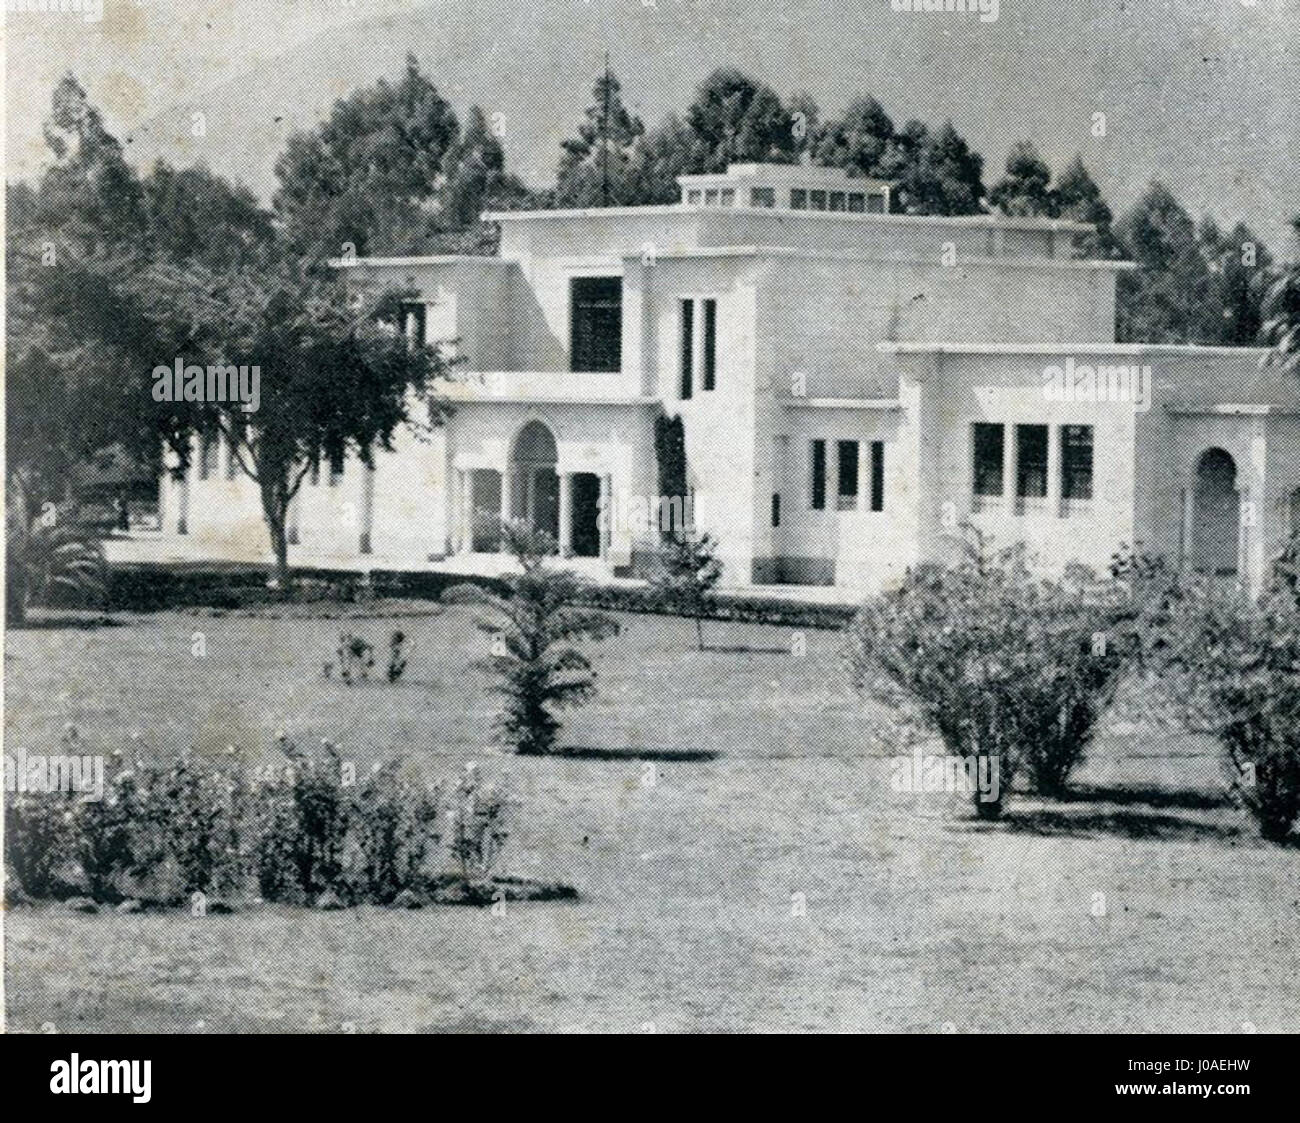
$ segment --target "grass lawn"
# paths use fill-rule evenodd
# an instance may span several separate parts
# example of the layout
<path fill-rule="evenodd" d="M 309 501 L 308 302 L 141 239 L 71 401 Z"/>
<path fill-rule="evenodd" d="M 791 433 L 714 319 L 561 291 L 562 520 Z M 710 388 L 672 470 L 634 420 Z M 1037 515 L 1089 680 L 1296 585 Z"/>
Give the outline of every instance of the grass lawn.
<path fill-rule="evenodd" d="M 500 872 L 574 884 L 580 901 L 511 905 L 503 918 L 471 908 L 321 912 L 266 906 L 228 916 L 77 914 L 44 904 L 5 913 L 9 1029 L 213 1031 L 630 1030 L 706 1030 L 1099 1031 L 1295 1031 L 1300 1007 L 1300 854 L 1259 843 L 1245 814 L 1223 804 L 1214 746 L 1140 731 L 1107 731 L 1078 778 L 1083 797 L 1060 805 L 1016 797 L 1008 823 L 974 824 L 959 796 L 893 794 L 885 750 L 866 735 L 889 715 L 871 711 L 846 689 L 837 634 L 808 631 L 806 656 L 792 656 L 790 630 L 706 624 L 709 642 L 743 650 L 694 652 L 691 623 L 656 617 L 624 617 L 625 635 L 596 648 L 601 694 L 567 719 L 562 745 L 614 752 L 613 759 L 516 759 L 490 747 L 493 700 L 469 660 L 487 649 L 468 611 L 357 621 L 170 613 L 122 618 L 123 627 L 26 629 L 8 635 L 6 744 L 52 752 L 65 721 L 77 724 L 88 752 L 127 748 L 132 731 L 149 750 L 219 752 L 231 743 L 265 753 L 277 728 L 306 744 L 326 735 L 360 766 L 401 753 L 448 779 L 474 759 L 491 775 L 505 771 L 522 803 Z M 417 642 L 405 681 L 348 687 L 321 674 L 345 625 L 381 647 L 395 626 Z M 701 751 L 713 759 L 658 762 L 654 786 L 643 784 L 642 754 Z M 804 894 L 807 916 L 792 916 L 792 894 Z M 206 658 L 192 655 L 194 632 L 204 632 Z"/>

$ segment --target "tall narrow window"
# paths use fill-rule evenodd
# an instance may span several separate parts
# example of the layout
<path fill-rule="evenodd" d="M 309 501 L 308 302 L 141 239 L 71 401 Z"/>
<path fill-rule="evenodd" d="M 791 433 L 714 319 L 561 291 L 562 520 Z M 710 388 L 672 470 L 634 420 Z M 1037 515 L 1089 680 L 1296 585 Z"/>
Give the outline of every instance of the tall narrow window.
<path fill-rule="evenodd" d="M 839 440 L 837 444 L 837 510 L 851 510 L 856 507 L 859 488 L 859 445 L 857 441 Z"/>
<path fill-rule="evenodd" d="M 884 441 L 872 441 L 871 446 L 871 484 L 870 509 L 874 512 L 884 511 Z"/>
<path fill-rule="evenodd" d="M 815 510 L 824 510 L 826 505 L 826 441 L 818 439 L 811 442 L 811 508 Z"/>
<path fill-rule="evenodd" d="M 973 424 L 973 495 L 972 510 L 977 512 L 997 505 L 1004 494 L 1004 427 L 1000 424 L 978 422 Z"/>
<path fill-rule="evenodd" d="M 1088 506 L 1093 497 L 1093 427 L 1086 425 L 1067 425 L 1061 427 L 1061 515 L 1065 516 Z"/>
<path fill-rule="evenodd" d="M 622 281 L 620 277 L 590 277 L 571 279 L 571 370 L 584 372 L 619 371 L 621 364 L 621 315 Z"/>
<path fill-rule="evenodd" d="M 1016 514 L 1043 508 L 1047 494 L 1048 454 L 1048 427 L 1044 425 L 1022 425 L 1016 425 Z"/>
<path fill-rule="evenodd" d="M 715 389 L 716 377 L 716 337 L 717 303 L 715 299 L 705 299 L 703 303 L 703 390 L 710 391 Z"/>
<path fill-rule="evenodd" d="M 684 298 L 680 303 L 681 329 L 681 365 L 680 396 L 681 400 L 690 400 L 693 394 L 694 330 L 694 300 Z"/>
<path fill-rule="evenodd" d="M 217 433 L 202 433 L 200 437 L 199 480 L 207 480 L 217 473 L 219 439 Z"/>
<path fill-rule="evenodd" d="M 771 500 L 771 524 L 773 528 L 779 528 L 781 520 L 781 498 L 779 493 L 772 493 Z"/>

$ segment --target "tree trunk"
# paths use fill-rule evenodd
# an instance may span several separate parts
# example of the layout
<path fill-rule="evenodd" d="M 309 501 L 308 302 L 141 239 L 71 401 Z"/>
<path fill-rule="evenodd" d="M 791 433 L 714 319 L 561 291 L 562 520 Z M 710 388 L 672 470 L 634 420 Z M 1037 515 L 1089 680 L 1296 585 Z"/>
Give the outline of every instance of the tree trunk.
<path fill-rule="evenodd" d="M 702 616 L 697 614 L 695 617 L 695 623 L 697 635 L 697 645 L 700 652 L 704 651 L 704 645 L 702 629 Z"/>
<path fill-rule="evenodd" d="M 287 558 L 288 543 L 287 532 L 287 487 L 273 484 L 262 486 L 262 504 L 274 558 L 272 581 L 280 596 L 286 598 L 290 595 L 292 580 Z"/>

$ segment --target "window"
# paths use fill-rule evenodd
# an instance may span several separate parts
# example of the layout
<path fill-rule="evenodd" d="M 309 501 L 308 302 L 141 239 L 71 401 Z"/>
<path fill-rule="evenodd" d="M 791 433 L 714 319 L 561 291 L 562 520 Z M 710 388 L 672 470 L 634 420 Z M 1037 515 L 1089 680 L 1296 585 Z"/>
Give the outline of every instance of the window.
<path fill-rule="evenodd" d="M 807 197 L 807 191 L 802 189 L 792 189 L 790 197 L 790 205 L 793 210 L 807 209 L 808 202 Z"/>
<path fill-rule="evenodd" d="M 427 341 L 427 306 L 422 303 L 410 303 L 402 305 L 402 332 L 408 340 L 417 346 L 424 346 Z"/>
<path fill-rule="evenodd" d="M 571 279 L 571 371 L 619 371 L 621 364 L 621 311 L 622 277 L 589 277 Z"/>
<path fill-rule="evenodd" d="M 1016 426 L 1016 513 L 1021 514 L 1028 510 L 1042 509 L 1045 504 L 1047 489 L 1048 459 L 1048 427 L 1044 425 L 1029 425 L 1021 424 Z"/>
<path fill-rule="evenodd" d="M 734 205 L 735 199 L 735 193 L 734 189 L 722 189 L 720 193 L 720 205 L 726 207 L 730 207 Z"/>
<path fill-rule="evenodd" d="M 998 505 L 1004 493 L 1004 427 L 1000 424 L 976 422 L 973 426 L 973 497 L 972 510 L 979 511 Z"/>
<path fill-rule="evenodd" d="M 871 481 L 870 509 L 874 512 L 884 511 L 884 441 L 872 441 L 871 446 Z"/>
<path fill-rule="evenodd" d="M 818 439 L 811 442 L 811 509 L 816 510 L 824 510 L 826 505 L 826 441 Z"/>
<path fill-rule="evenodd" d="M 694 327 L 694 301 L 688 298 L 680 300 L 681 330 L 681 365 L 680 396 L 681 400 L 689 400 L 693 393 Z"/>
<path fill-rule="evenodd" d="M 774 528 L 780 528 L 781 512 L 781 498 L 779 493 L 772 493 L 771 500 L 771 526 Z"/>
<path fill-rule="evenodd" d="M 711 391 L 715 389 L 716 377 L 716 321 L 717 303 L 715 299 L 704 299 L 703 304 L 703 391 Z"/>
<path fill-rule="evenodd" d="M 697 205 L 701 202 L 701 193 L 697 190 L 692 190 L 687 192 L 686 201 L 688 204 Z"/>
<path fill-rule="evenodd" d="M 854 510 L 857 506 L 859 488 L 859 442 L 850 440 L 838 440 L 837 445 L 837 510 Z"/>
<path fill-rule="evenodd" d="M 868 213 L 884 213 L 885 209 L 885 200 L 883 195 L 873 194 L 867 197 L 867 209 Z"/>
<path fill-rule="evenodd" d="M 719 193 L 718 189 L 707 189 L 704 194 L 705 205 L 717 205 Z"/>
<path fill-rule="evenodd" d="M 202 433 L 200 437 L 199 464 L 199 480 L 207 480 L 217 472 L 217 467 L 219 440 L 217 433 Z"/>
<path fill-rule="evenodd" d="M 828 209 L 833 212 L 841 212 L 846 210 L 846 196 L 844 192 L 831 192 L 829 196 L 829 205 Z"/>
<path fill-rule="evenodd" d="M 752 188 L 750 194 L 750 205 L 754 207 L 775 208 L 775 188 Z"/>
<path fill-rule="evenodd" d="M 1074 512 L 1088 507 L 1093 497 L 1093 428 L 1087 425 L 1067 425 L 1060 428 L 1061 446 L 1061 516 L 1067 516 Z"/>
<path fill-rule="evenodd" d="M 827 208 L 827 192 L 823 190 L 812 190 L 810 193 L 810 206 L 812 210 L 825 211 Z"/>
<path fill-rule="evenodd" d="M 848 211 L 854 213 L 860 213 L 864 211 L 865 207 L 865 196 L 861 193 L 850 193 L 848 196 Z"/>

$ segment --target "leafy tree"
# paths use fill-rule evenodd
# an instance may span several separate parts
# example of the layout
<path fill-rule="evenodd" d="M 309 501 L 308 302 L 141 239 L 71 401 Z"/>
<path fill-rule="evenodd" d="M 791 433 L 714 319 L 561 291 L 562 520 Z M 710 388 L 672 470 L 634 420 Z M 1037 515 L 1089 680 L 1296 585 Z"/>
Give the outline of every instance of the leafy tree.
<path fill-rule="evenodd" d="M 707 152 L 703 142 L 695 132 L 676 115 L 669 115 L 662 123 L 648 130 L 634 145 L 630 156 L 628 205 L 676 204 L 682 196 L 676 177 L 701 171 L 706 164 Z"/>
<path fill-rule="evenodd" d="M 153 337 L 169 343 L 154 354 L 184 356 L 186 363 L 259 365 L 261 373 L 260 400 L 256 413 L 245 412 L 242 402 L 155 401 L 153 367 L 141 368 L 154 409 L 150 419 L 185 466 L 194 434 L 218 432 L 230 448 L 238 470 L 257 485 L 275 560 L 275 580 L 282 590 L 289 588 L 287 510 L 310 468 L 324 461 L 335 466 L 355 454 L 369 467 L 378 448 L 391 450 L 393 436 L 400 425 L 418 429 L 441 422 L 448 407 L 435 393 L 435 382 L 451 374 L 451 364 L 438 345 L 413 347 L 398 329 L 403 293 L 348 290 L 338 277 L 320 277 L 303 262 L 280 260 L 252 269 L 202 272 L 155 265 L 131 286 Z"/>
<path fill-rule="evenodd" d="M 820 130 L 813 154 L 815 162 L 819 165 L 847 169 L 851 174 L 872 177 L 898 172 L 894 124 L 882 106 L 871 96 L 854 99 L 839 120 L 827 122 Z"/>
<path fill-rule="evenodd" d="M 673 611 L 694 619 L 698 650 L 704 651 L 702 620 L 710 605 L 714 589 L 721 577 L 721 565 L 716 556 L 717 545 L 712 536 L 685 529 L 664 538 L 660 548 L 659 569 L 652 580 L 660 595 Z"/>
<path fill-rule="evenodd" d="M 799 148 L 793 134 L 793 118 L 771 88 L 734 68 L 720 68 L 707 77 L 698 89 L 694 100 L 687 111 L 687 122 L 702 143 L 707 154 L 701 171 L 723 172 L 732 162 L 765 162 L 792 163 Z"/>
<path fill-rule="evenodd" d="M 1121 342 L 1196 343 L 1216 338 L 1218 323 L 1209 323 L 1210 273 L 1198 242 L 1194 222 L 1167 188 L 1155 181 L 1117 223 L 1115 233 L 1138 269 L 1121 275 L 1118 282 L 1117 336 Z"/>
<path fill-rule="evenodd" d="M 1031 141 L 1021 141 L 1012 146 L 1007 159 L 1005 177 L 990 190 L 989 202 L 1009 217 L 1053 217 L 1057 212 L 1058 204 L 1050 185 L 1051 172 Z"/>
<path fill-rule="evenodd" d="M 463 136 L 449 149 L 444 161 L 445 184 L 442 193 L 442 214 L 446 223 L 458 228 L 469 229 L 478 225 L 482 211 L 491 208 L 508 208 L 527 203 L 530 193 L 517 178 L 507 173 L 504 149 L 499 140 L 490 130 L 483 110 L 477 105 L 471 108 Z"/>
<path fill-rule="evenodd" d="M 546 568 L 543 560 L 555 550 L 553 539 L 521 522 L 503 521 L 503 542 L 521 564 L 522 572 L 505 578 L 508 594 L 500 597 L 476 586 L 457 586 L 444 592 L 444 601 L 485 605 L 497 616 L 478 620 L 477 627 L 492 637 L 493 654 L 480 664 L 500 680 L 492 689 L 507 700 L 496 724 L 500 737 L 522 754 L 537 755 L 549 752 L 562 725 L 553 711 L 582 704 L 595 693 L 595 672 L 588 658 L 570 643 L 578 639 L 601 640 L 617 634 L 620 627 L 611 616 L 573 606 L 584 588 L 581 580 L 568 570 Z"/>
<path fill-rule="evenodd" d="M 1124 255 L 1111 230 L 1113 214 L 1103 199 L 1099 188 L 1086 169 L 1080 156 L 1076 155 L 1057 178 L 1053 191 L 1057 216 L 1068 220 L 1092 224 L 1097 228 L 1095 232 L 1078 240 L 1075 251 L 1077 256 L 1087 259 L 1114 259 Z"/>
<path fill-rule="evenodd" d="M 809 92 L 802 91 L 792 95 L 787 102 L 787 107 L 792 123 L 792 136 L 794 143 L 795 160 L 801 162 L 815 162 L 815 149 L 823 130 L 819 106 Z"/>
<path fill-rule="evenodd" d="M 947 122 L 935 134 L 925 133 L 924 127 L 909 123 L 899 143 L 896 161 L 899 167 L 899 202 L 906 213 L 926 215 L 958 215 L 983 213 L 982 159 L 957 133 L 951 122 Z"/>
<path fill-rule="evenodd" d="M 422 72 L 414 56 L 408 53 L 404 75 L 396 84 L 383 80 L 336 102 L 329 119 L 315 130 L 293 134 L 275 168 L 279 184 L 273 204 L 291 246 L 311 259 L 322 259 L 339 255 L 348 243 L 360 254 L 417 252 L 437 229 L 437 198 L 442 187 L 444 159 L 459 137 L 459 124 L 452 109 Z"/>
<path fill-rule="evenodd" d="M 638 203 L 633 172 L 633 147 L 645 131 L 644 124 L 623 104 L 620 82 L 611 71 L 597 77 L 592 90 L 592 100 L 576 137 L 562 141 L 563 152 L 557 173 L 556 202 L 560 207 L 589 207 Z"/>
<path fill-rule="evenodd" d="M 1290 374 L 1300 376 L 1300 262 L 1292 261 L 1276 268 L 1267 283 L 1266 292 L 1261 311 L 1263 319 L 1261 339 L 1272 348 L 1268 359 Z M 1296 231 L 1300 235 L 1300 215 L 1292 221 Z"/>
<path fill-rule="evenodd" d="M 1239 222 L 1227 234 L 1221 233 L 1212 219 L 1206 216 L 1198 228 L 1198 241 L 1210 272 L 1208 316 L 1217 319 L 1215 337 L 1206 341 L 1235 346 L 1249 346 L 1257 341 L 1262 325 L 1261 305 L 1265 294 L 1266 277 L 1273 260 L 1266 247 L 1244 223 Z"/>
<path fill-rule="evenodd" d="M 185 169 L 176 169 L 160 159 L 142 185 L 152 255 L 180 261 L 191 260 L 216 268 L 258 260 L 273 240 L 272 215 L 261 207 L 248 188 L 233 185 L 201 164 Z"/>

